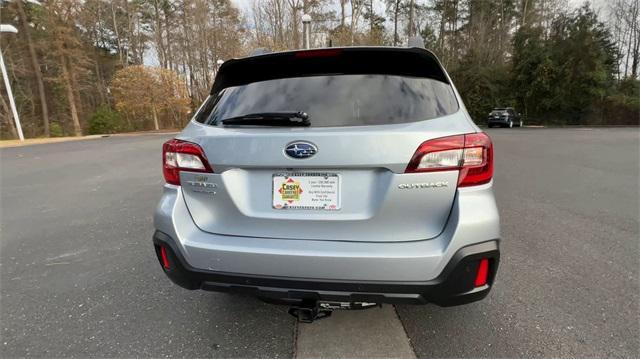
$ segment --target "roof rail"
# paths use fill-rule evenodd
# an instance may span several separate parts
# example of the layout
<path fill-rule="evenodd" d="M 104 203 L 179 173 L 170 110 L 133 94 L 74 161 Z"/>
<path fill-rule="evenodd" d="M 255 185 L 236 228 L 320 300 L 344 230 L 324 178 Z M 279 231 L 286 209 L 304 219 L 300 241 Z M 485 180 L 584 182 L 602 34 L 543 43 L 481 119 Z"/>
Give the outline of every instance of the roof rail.
<path fill-rule="evenodd" d="M 272 51 L 268 48 L 262 47 L 258 47 L 260 48 L 255 48 L 250 54 L 249 56 L 255 56 L 267 54 L 272 53 Z"/>

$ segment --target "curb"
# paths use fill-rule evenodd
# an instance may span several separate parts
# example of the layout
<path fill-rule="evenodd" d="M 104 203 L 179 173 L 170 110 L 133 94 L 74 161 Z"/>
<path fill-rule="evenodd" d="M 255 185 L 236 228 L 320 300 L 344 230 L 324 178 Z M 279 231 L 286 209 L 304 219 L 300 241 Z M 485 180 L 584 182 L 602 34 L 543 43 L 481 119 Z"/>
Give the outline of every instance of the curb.
<path fill-rule="evenodd" d="M 91 140 L 112 137 L 130 137 L 148 135 L 169 135 L 179 133 L 175 130 L 168 130 L 166 131 L 146 131 L 126 133 L 110 134 L 103 134 L 91 135 L 76 137 L 63 137 L 41 138 L 26 139 L 25 141 L 13 140 L 4 140 L 0 141 L 0 149 L 7 148 L 12 148 L 36 145 L 60 143 L 76 141 Z"/>

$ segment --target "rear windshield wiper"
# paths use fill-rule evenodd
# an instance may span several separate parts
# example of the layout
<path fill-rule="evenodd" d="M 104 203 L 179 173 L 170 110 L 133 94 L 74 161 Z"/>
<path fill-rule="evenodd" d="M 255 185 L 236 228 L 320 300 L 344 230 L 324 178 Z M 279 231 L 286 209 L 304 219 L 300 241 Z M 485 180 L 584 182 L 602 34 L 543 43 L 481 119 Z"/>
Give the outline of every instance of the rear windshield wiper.
<path fill-rule="evenodd" d="M 309 116 L 305 112 L 300 111 L 296 112 L 270 112 L 246 114 L 244 115 L 228 118 L 221 121 L 222 125 L 248 125 L 271 126 L 310 126 Z"/>

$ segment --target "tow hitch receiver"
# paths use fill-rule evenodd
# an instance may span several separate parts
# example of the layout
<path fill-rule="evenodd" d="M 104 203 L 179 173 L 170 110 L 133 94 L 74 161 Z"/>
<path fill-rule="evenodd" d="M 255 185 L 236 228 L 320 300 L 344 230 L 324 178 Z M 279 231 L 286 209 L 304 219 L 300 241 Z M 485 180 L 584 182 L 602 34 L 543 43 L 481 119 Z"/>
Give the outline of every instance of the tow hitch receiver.
<path fill-rule="evenodd" d="M 322 302 L 310 300 L 311 301 L 302 301 L 299 305 L 291 306 L 289 309 L 289 314 L 297 318 L 299 322 L 308 323 L 331 316 L 333 310 L 358 310 L 372 308 L 377 306 L 381 307 L 381 305 L 376 303 L 358 302 Z"/>
<path fill-rule="evenodd" d="M 311 323 L 315 320 L 326 318 L 332 315 L 332 310 L 322 310 L 317 305 L 313 307 L 294 306 L 289 308 L 289 314 L 290 314 L 298 319 L 298 322 L 307 323 Z"/>

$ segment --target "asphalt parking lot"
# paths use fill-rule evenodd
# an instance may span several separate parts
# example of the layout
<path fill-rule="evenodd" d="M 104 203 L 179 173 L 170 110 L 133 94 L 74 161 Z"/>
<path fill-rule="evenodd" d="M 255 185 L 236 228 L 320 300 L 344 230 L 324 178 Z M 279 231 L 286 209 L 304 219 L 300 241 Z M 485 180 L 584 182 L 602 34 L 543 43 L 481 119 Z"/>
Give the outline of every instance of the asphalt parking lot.
<path fill-rule="evenodd" d="M 312 355 L 308 350 L 335 331 L 330 324 L 358 328 L 359 323 L 378 332 L 368 336 L 344 330 L 339 345 L 343 351 L 332 355 L 361 356 L 363 352 L 348 352 L 349 348 L 376 346 L 387 330 L 402 334 L 416 357 L 637 357 L 639 353 L 640 280 L 639 205 L 640 130 L 636 129 L 524 129 L 489 129 L 495 148 L 495 189 L 502 220 L 502 258 L 496 285 L 486 300 L 461 307 L 401 306 L 348 313 L 303 327 L 286 314 L 286 308 L 265 304 L 255 299 L 234 295 L 184 290 L 171 284 L 161 271 L 151 245 L 152 214 L 162 188 L 160 148 L 168 135 L 125 136 L 0 150 L 0 311 L 0 357 L 286 357 Z M 400 326 L 368 325 L 372 318 L 383 314 L 400 321 Z"/>

